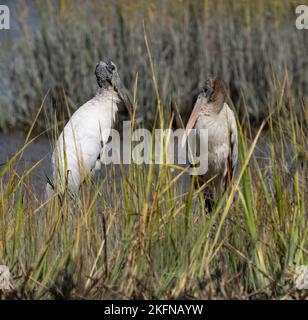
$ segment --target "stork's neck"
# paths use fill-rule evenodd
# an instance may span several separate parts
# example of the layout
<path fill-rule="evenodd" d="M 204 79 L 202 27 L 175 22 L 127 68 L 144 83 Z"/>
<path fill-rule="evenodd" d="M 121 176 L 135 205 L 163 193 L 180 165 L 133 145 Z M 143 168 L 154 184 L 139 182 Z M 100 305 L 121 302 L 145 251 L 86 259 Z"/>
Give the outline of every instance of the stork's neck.
<path fill-rule="evenodd" d="M 110 84 L 108 87 L 105 87 L 99 88 L 96 94 L 97 97 L 104 100 L 110 100 L 116 103 L 118 103 L 120 102 L 120 98 L 118 94 L 113 88 Z"/>
<path fill-rule="evenodd" d="M 204 105 L 201 110 L 203 110 L 201 112 L 205 115 L 211 116 L 212 115 L 216 115 L 220 113 L 224 105 L 225 100 L 225 96 L 223 93 L 219 92 L 214 92 L 214 93 L 211 97 L 210 101 L 205 104 Z"/>
<path fill-rule="evenodd" d="M 211 116 L 218 115 L 221 111 L 224 105 L 224 101 L 220 102 L 222 103 L 211 102 L 204 104 L 200 112 L 203 115 L 207 116 Z"/>

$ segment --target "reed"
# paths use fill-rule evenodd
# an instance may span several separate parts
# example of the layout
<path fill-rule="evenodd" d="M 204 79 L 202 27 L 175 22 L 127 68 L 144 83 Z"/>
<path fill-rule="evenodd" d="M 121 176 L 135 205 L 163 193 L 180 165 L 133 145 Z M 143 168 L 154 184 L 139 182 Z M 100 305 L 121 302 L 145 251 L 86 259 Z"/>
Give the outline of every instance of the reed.
<path fill-rule="evenodd" d="M 239 121 L 240 157 L 240 168 L 232 186 L 210 215 L 206 215 L 201 195 L 202 187 L 194 189 L 189 177 L 183 168 L 172 173 L 167 165 L 154 165 L 106 166 L 104 178 L 91 180 L 82 186 L 79 198 L 72 202 L 68 196 L 60 201 L 56 194 L 50 201 L 41 200 L 29 181 L 31 173 L 39 162 L 17 176 L 16 169 L 20 155 L 34 139 L 27 138 L 25 144 L 0 171 L 0 261 L 9 266 L 12 273 L 14 290 L 9 294 L 0 296 L 6 298 L 62 299 L 77 298 L 116 298 L 167 299 L 193 298 L 207 299 L 307 299 L 307 292 L 296 289 L 293 282 L 294 267 L 307 263 L 307 157 L 307 110 L 304 103 L 296 108 L 286 72 L 283 83 L 277 83 L 274 109 L 270 110 L 257 131 L 247 123 L 243 127 Z M 267 157 L 257 152 L 264 140 L 269 153 Z M 36 127 L 42 107 L 38 109 L 30 130 Z M 136 97 L 141 83 L 136 79 L 134 90 Z M 153 67 L 153 84 L 159 83 Z M 283 96 L 290 93 L 287 104 Z M 163 123 L 170 124 L 170 119 L 164 118 Z M 155 107 L 164 109 L 164 103 Z M 53 126 L 54 130 L 59 126 L 56 121 Z M 156 100 L 160 101 L 160 89 Z M 135 109 L 142 108 L 135 103 Z"/>

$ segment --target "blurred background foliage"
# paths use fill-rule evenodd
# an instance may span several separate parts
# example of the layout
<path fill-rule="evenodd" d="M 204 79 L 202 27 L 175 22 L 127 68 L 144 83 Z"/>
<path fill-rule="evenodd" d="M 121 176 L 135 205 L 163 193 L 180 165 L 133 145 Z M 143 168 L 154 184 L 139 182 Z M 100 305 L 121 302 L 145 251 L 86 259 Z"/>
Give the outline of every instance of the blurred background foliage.
<path fill-rule="evenodd" d="M 1 117 L 0 130 L 15 128 L 24 129 L 30 125 L 48 89 L 51 90 L 46 102 L 47 117 L 64 109 L 66 101 L 73 110 L 93 96 L 96 90 L 94 69 L 97 62 L 107 57 L 112 58 L 118 65 L 123 81 L 131 92 L 138 74 L 137 100 L 139 107 L 139 117 L 146 125 L 153 121 L 157 104 L 152 82 L 151 70 L 145 44 L 143 26 L 144 22 L 157 77 L 160 95 L 167 111 L 171 102 L 178 107 L 184 118 L 189 114 L 195 96 L 208 76 L 221 76 L 229 85 L 232 100 L 242 122 L 248 116 L 252 123 L 258 124 L 278 98 L 277 86 L 287 74 L 291 91 L 298 100 L 298 105 L 307 98 L 308 86 L 308 32 L 295 29 L 295 8 L 298 2 L 290 0 L 264 1 L 254 0 L 224 1 L 152 0 L 123 1 L 117 0 L 73 1 L 69 0 L 47 1 L 16 1 L 19 34 L 1 49 L 1 69 L 3 75 L 0 80 L 2 91 L 0 98 Z M 37 13 L 37 23 L 31 23 L 31 11 Z M 46 122 L 43 117 L 38 124 L 43 129 Z"/>

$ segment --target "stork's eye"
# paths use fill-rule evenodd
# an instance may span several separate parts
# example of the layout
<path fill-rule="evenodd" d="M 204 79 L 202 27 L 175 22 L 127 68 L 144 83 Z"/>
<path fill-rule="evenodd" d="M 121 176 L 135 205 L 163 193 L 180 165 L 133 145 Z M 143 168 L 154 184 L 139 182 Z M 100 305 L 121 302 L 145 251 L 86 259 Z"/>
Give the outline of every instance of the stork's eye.
<path fill-rule="evenodd" d="M 111 63 L 109 67 L 110 71 L 114 71 L 115 70 L 115 66 L 112 64 Z"/>

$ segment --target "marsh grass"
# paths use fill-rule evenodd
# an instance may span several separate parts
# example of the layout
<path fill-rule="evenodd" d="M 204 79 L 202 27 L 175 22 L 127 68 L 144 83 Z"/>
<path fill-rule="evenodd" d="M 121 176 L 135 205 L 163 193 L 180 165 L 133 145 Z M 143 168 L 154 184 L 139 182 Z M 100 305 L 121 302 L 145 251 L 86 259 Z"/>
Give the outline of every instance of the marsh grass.
<path fill-rule="evenodd" d="M 99 0 L 86 15 L 82 6 L 70 7 L 70 1 L 60 1 L 56 9 L 48 2 L 39 2 L 42 28 L 34 35 L 23 25 L 25 38 L 15 44 L 15 66 L 11 64 L 9 84 L 13 99 L 6 104 L 8 118 L 0 124 L 2 128 L 17 124 L 29 128 L 23 147 L 0 170 L 0 263 L 11 268 L 14 291 L 7 293 L 0 292 L 0 298 L 40 299 L 107 298 L 178 299 L 182 298 L 221 299 L 307 299 L 307 292 L 295 289 L 293 279 L 295 266 L 307 264 L 308 129 L 307 87 L 305 34 L 286 27 L 286 21 L 295 24 L 289 10 L 293 1 L 250 2 L 238 1 L 232 7 L 232 2 L 201 2 L 182 1 L 179 7 L 174 0 L 142 6 L 142 2 L 125 6 L 120 2 L 112 2 L 101 8 Z M 133 126 L 149 125 L 154 129 L 171 127 L 177 114 L 170 115 L 170 99 L 180 114 L 191 103 L 190 99 L 209 73 L 220 74 L 227 82 L 232 79 L 231 95 L 238 111 L 239 145 L 239 169 L 232 185 L 211 214 L 206 214 L 202 198 L 203 185 L 194 190 L 194 182 L 183 167 L 162 165 L 112 165 L 104 167 L 104 177 L 89 180 L 81 187 L 80 196 L 72 201 L 69 196 L 59 199 L 58 194 L 46 202 L 31 183 L 31 174 L 40 163 L 36 163 L 19 174 L 17 169 L 23 152 L 44 133 L 40 128 L 45 127 L 51 141 L 55 141 L 70 110 L 90 96 L 94 90 L 93 61 L 98 61 L 103 56 L 112 56 L 124 77 L 124 83 L 131 83 L 135 110 Z M 265 155 L 259 150 L 265 140 Z M 87 14 L 94 15 L 90 24 Z M 263 50 L 255 50 L 254 43 Z M 276 32 L 264 32 L 266 28 Z M 124 46 L 128 50 L 117 50 Z"/>
<path fill-rule="evenodd" d="M 106 173 L 103 179 L 90 179 L 81 187 L 80 196 L 73 201 L 68 195 L 60 200 L 57 194 L 47 202 L 37 196 L 37 192 L 29 182 L 29 177 L 37 164 L 17 176 L 16 169 L 20 155 L 35 138 L 31 139 L 35 121 L 32 125 L 24 146 L 0 171 L 0 261 L 9 266 L 13 276 L 14 291 L 0 296 L 6 298 L 37 299 L 108 298 L 175 299 L 187 298 L 194 299 L 307 299 L 307 292 L 295 289 L 293 279 L 295 266 L 307 264 L 307 109 L 304 102 L 296 109 L 291 96 L 286 100 L 284 96 L 290 93 L 287 74 L 279 85 L 274 105 L 270 104 L 268 115 L 257 130 L 253 130 L 247 122 L 244 127 L 238 122 L 240 143 L 239 170 L 232 185 L 211 214 L 206 214 L 201 195 L 204 185 L 194 190 L 192 181 L 189 188 L 184 188 L 183 179 L 191 180 L 184 168 L 174 166 L 174 172 L 166 165 L 152 165 L 108 166 L 103 169 Z M 257 158 L 255 152 L 260 139 L 266 132 L 270 157 L 266 159 Z M 163 114 L 163 104 L 158 102 L 156 116 L 160 127 L 168 127 L 172 121 Z M 161 101 L 153 67 L 153 88 L 157 95 L 157 101 Z M 286 145 L 291 151 L 291 158 L 284 157 Z M 150 49 L 147 43 L 149 62 L 153 66 Z M 37 112 L 36 120 L 43 107 L 43 103 Z M 136 79 L 134 92 L 138 91 L 138 83 Z M 135 112 L 139 106 L 135 99 Z M 58 127 L 56 120 L 53 127 Z"/>

